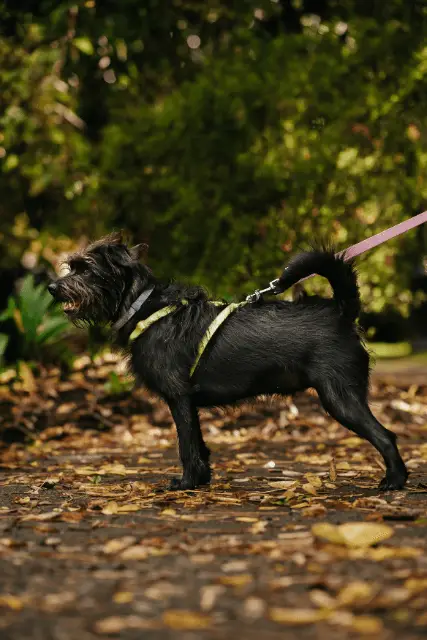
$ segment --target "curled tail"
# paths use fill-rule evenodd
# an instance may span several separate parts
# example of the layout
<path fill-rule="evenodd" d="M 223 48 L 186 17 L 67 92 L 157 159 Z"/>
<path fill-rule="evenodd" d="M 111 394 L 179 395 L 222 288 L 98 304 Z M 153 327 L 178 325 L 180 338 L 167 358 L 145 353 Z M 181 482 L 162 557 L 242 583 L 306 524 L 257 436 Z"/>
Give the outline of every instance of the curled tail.
<path fill-rule="evenodd" d="M 359 316 L 361 306 L 356 273 L 352 261 L 345 262 L 342 257 L 338 257 L 331 251 L 314 250 L 297 254 L 292 258 L 279 278 L 279 288 L 284 291 L 295 284 L 301 279 L 312 274 L 317 274 L 328 279 L 332 287 L 335 300 L 343 316 L 353 321 Z"/>

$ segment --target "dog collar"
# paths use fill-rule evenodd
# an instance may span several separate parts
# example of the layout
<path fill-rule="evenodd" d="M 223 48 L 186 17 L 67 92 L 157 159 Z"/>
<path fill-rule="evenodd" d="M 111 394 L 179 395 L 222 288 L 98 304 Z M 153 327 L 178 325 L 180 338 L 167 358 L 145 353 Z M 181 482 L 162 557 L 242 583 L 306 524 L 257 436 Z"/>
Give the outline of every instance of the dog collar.
<path fill-rule="evenodd" d="M 143 291 L 130 307 L 126 313 L 117 321 L 113 325 L 113 330 L 118 330 L 124 326 L 140 309 L 149 297 L 154 290 L 154 287 L 152 287 Z"/>

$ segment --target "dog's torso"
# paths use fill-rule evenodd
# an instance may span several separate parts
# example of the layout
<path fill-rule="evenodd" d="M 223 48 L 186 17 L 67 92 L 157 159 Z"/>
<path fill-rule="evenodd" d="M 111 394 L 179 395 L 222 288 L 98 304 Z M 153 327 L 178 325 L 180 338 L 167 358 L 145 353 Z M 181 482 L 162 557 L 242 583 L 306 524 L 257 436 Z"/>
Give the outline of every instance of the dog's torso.
<path fill-rule="evenodd" d="M 341 357 L 336 359 L 335 367 L 344 368 L 360 360 L 363 367 L 367 357 L 354 326 L 341 317 L 333 301 L 323 300 L 314 304 L 309 300 L 296 303 L 276 301 L 258 303 L 239 309 L 229 316 L 209 343 L 191 379 L 190 370 L 195 360 L 199 343 L 215 315 L 220 312 L 208 302 L 193 303 L 205 307 L 196 314 L 190 305 L 150 327 L 132 346 L 132 368 L 139 381 L 155 392 L 166 398 L 181 394 L 190 394 L 198 406 L 223 405 L 264 394 L 288 394 L 314 386 L 319 376 L 326 375 L 323 363 L 332 361 L 327 352 L 341 352 Z M 188 321 L 192 314 L 197 316 L 197 325 Z"/>

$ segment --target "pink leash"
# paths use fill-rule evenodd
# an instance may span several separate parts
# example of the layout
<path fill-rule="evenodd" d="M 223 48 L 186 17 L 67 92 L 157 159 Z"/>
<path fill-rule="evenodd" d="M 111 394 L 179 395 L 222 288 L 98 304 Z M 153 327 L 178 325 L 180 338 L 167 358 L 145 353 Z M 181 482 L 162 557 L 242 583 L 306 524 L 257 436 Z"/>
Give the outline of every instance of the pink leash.
<path fill-rule="evenodd" d="M 420 225 L 427 222 L 427 211 L 423 212 L 396 225 L 374 235 L 360 242 L 353 245 L 335 255 L 343 256 L 345 261 L 347 261 L 364 253 L 369 250 L 374 248 L 389 240 L 394 238 Z M 300 280 L 302 281 L 315 275 L 314 273 Z"/>
<path fill-rule="evenodd" d="M 427 211 L 423 212 L 390 228 L 372 236 L 336 254 L 338 256 L 343 256 L 345 261 L 349 260 L 364 253 L 369 250 L 374 248 L 389 240 L 398 236 L 422 224 L 427 222 Z M 260 299 L 263 294 L 270 293 L 277 294 L 283 292 L 277 288 L 280 284 L 280 279 L 271 281 L 268 287 L 262 290 L 257 290 L 246 298 L 246 302 L 254 302 Z M 299 280 L 301 282 L 316 275 L 314 273 Z"/>

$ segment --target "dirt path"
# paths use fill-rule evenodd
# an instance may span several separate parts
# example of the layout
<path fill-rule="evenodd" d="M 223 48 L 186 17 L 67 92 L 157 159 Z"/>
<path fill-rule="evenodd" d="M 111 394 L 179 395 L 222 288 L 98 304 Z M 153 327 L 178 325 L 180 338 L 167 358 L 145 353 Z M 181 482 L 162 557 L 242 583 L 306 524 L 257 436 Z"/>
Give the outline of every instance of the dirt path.
<path fill-rule="evenodd" d="M 174 493 L 167 490 L 167 481 L 176 471 L 175 435 L 166 410 L 141 394 L 113 396 L 86 384 L 91 372 L 51 387 L 49 375 L 37 391 L 38 407 L 41 401 L 48 424 L 31 445 L 14 444 L 4 449 L 0 461 L 0 636 L 2 640 L 93 640 L 104 636 L 131 639 L 286 638 L 422 638 L 427 631 L 427 387 L 374 385 L 373 409 L 383 422 L 396 431 L 411 474 L 408 490 L 380 495 L 375 488 L 383 473 L 375 452 L 319 411 L 316 399 L 307 393 L 287 402 L 241 409 L 233 414 L 205 413 L 203 427 L 213 452 L 214 485 L 197 492 Z M 17 388 L 3 397 L 4 424 L 34 415 L 35 400 Z M 319 530 L 319 523 L 365 523 L 361 533 L 350 527 L 347 535 L 356 536 L 352 543 L 337 530 Z M 99 387 L 107 372 L 96 372 Z M 83 395 L 76 399 L 76 386 Z M 50 424 L 46 416 L 56 416 Z"/>

